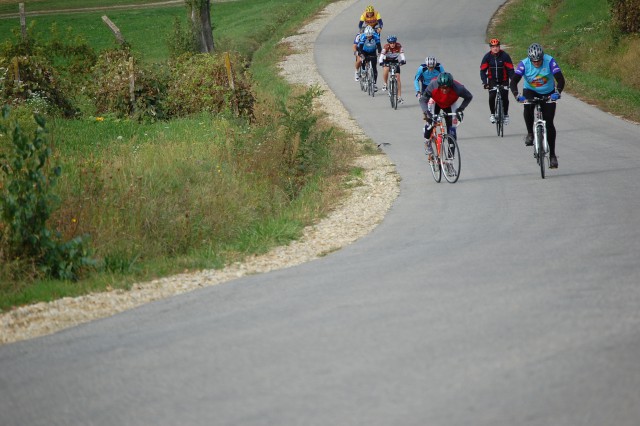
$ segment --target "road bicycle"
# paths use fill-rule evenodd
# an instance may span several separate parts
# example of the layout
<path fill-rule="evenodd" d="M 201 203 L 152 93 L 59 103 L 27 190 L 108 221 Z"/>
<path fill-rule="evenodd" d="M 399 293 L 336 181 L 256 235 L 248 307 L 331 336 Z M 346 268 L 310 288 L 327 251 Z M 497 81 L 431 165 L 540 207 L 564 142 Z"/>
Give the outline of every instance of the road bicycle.
<path fill-rule="evenodd" d="M 458 181 L 461 169 L 461 159 L 459 146 L 455 137 L 447 131 L 446 116 L 456 117 L 456 113 L 447 113 L 441 110 L 434 118 L 434 122 L 429 141 L 425 141 L 425 152 L 428 157 L 428 162 L 435 181 L 440 183 L 443 173 L 446 180 L 450 183 L 454 183 Z M 429 157 L 429 144 L 432 148 L 433 154 Z"/>
<path fill-rule="evenodd" d="M 508 90 L 508 86 L 495 86 L 488 91 L 496 91 L 495 104 L 495 121 L 497 133 L 498 137 L 503 137 L 504 125 L 504 110 L 502 94 L 502 90 Z"/>
<path fill-rule="evenodd" d="M 398 102 L 398 86 L 397 73 L 399 70 L 400 64 L 397 62 L 390 62 L 384 65 L 389 67 L 388 86 L 387 85 L 388 94 L 390 99 L 391 107 L 397 110 Z"/>
<path fill-rule="evenodd" d="M 547 137 L 547 131 L 546 122 L 543 117 L 542 108 L 542 103 L 555 103 L 550 98 L 550 96 L 544 96 L 540 97 L 536 97 L 526 100 L 523 104 L 535 104 L 534 123 L 534 139 L 533 143 L 534 151 L 534 157 L 540 168 L 541 178 L 545 179 L 545 166 L 550 165 L 549 148 Z"/>

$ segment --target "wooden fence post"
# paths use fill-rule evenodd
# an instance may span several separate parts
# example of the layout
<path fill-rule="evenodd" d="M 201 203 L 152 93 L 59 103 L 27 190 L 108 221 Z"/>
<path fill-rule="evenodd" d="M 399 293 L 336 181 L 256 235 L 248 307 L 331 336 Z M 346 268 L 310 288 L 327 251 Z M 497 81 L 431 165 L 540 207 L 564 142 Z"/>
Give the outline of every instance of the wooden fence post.
<path fill-rule="evenodd" d="M 22 39 L 25 40 L 27 39 L 26 20 L 26 15 L 25 10 L 24 3 L 19 3 L 20 24 L 21 28 Z"/>
<path fill-rule="evenodd" d="M 230 87 L 233 93 L 233 101 L 234 111 L 236 115 L 239 115 L 238 100 L 235 91 L 235 85 L 232 72 L 231 66 L 231 62 L 229 52 L 225 52 L 224 55 L 225 62 L 225 66 L 227 73 Z"/>
<path fill-rule="evenodd" d="M 116 38 L 117 42 L 122 45 L 126 43 L 118 27 L 105 15 L 102 18 L 103 22 L 110 28 Z"/>

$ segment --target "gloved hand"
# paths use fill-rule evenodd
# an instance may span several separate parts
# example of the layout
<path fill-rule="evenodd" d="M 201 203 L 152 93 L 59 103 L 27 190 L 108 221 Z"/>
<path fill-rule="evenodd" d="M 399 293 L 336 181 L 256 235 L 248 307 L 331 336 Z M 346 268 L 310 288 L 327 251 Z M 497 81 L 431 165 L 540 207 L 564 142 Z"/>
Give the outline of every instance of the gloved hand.
<path fill-rule="evenodd" d="M 484 84 L 483 85 L 484 89 L 489 89 L 490 87 L 491 86 L 487 83 L 486 83 Z"/>
<path fill-rule="evenodd" d="M 416 98 L 420 98 L 421 94 L 421 92 L 417 91 L 419 92 L 416 92 L 415 96 Z"/>
<path fill-rule="evenodd" d="M 526 99 L 524 96 L 520 95 L 516 97 L 517 101 L 517 102 L 522 103 L 523 103 L 527 100 Z"/>
<path fill-rule="evenodd" d="M 382 67 L 384 63 L 384 61 L 379 61 L 379 66 L 381 66 Z"/>
<path fill-rule="evenodd" d="M 407 63 L 405 62 L 407 61 L 403 60 L 401 62 L 400 60 L 400 65 L 403 65 Z"/>
<path fill-rule="evenodd" d="M 462 108 L 457 108 L 455 112 L 459 122 L 462 122 L 464 114 L 463 113 L 464 109 Z"/>
<path fill-rule="evenodd" d="M 554 92 L 550 97 L 551 100 L 553 101 L 557 101 L 561 96 L 559 92 Z"/>

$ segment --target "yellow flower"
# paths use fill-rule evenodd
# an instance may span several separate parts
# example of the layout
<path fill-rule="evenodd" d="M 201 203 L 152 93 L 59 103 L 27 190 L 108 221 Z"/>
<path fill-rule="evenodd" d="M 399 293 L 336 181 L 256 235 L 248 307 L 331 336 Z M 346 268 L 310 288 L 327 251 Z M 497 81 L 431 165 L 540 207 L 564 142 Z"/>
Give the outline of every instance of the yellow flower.
<path fill-rule="evenodd" d="M 104 121 L 104 117 L 96 117 L 96 121 Z"/>

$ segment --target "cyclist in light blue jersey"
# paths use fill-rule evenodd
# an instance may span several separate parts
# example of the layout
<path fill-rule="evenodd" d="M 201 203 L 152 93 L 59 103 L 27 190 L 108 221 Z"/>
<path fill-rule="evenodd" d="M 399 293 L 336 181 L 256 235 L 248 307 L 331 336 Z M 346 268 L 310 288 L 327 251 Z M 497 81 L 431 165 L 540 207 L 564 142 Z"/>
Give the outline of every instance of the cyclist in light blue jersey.
<path fill-rule="evenodd" d="M 515 70 L 509 87 L 517 101 L 522 103 L 537 96 L 549 96 L 552 101 L 558 100 L 565 85 L 565 79 L 559 66 L 553 57 L 544 53 L 541 45 L 533 42 L 528 49 L 528 57 L 519 62 Z M 550 168 L 558 168 L 558 162 L 555 151 L 556 131 L 554 122 L 556 103 L 542 103 L 542 109 L 543 117 L 546 123 L 550 157 Z M 524 118 L 527 130 L 527 135 L 525 139 L 525 146 L 533 146 L 533 129 L 535 105 L 527 103 L 524 107 Z M 518 91 L 518 84 L 521 79 L 524 79 L 522 96 Z"/>

